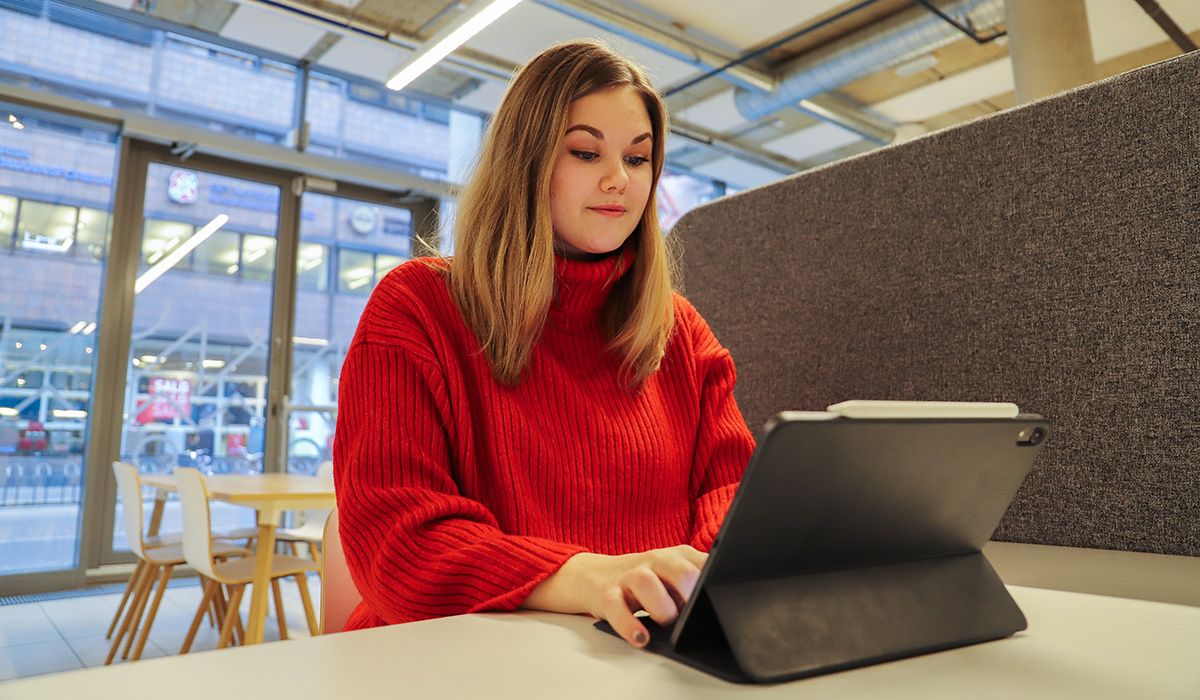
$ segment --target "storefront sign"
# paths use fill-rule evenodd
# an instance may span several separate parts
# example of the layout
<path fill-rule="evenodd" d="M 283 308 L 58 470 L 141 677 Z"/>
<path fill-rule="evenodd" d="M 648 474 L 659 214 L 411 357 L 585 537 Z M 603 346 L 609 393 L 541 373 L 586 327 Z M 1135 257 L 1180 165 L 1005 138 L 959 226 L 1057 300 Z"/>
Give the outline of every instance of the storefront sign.
<path fill-rule="evenodd" d="M 11 170 L 90 184 L 110 186 L 114 183 L 112 177 L 101 176 L 77 171 L 72 169 L 49 166 L 31 162 L 31 152 L 26 149 L 0 145 L 0 168 Z"/>
<path fill-rule="evenodd" d="M 172 201 L 182 204 L 191 204 L 197 202 L 199 190 L 199 179 L 195 173 L 184 170 L 177 170 L 170 173 L 167 194 Z"/>
<path fill-rule="evenodd" d="M 138 422 L 145 424 L 161 420 L 172 420 L 191 415 L 190 395 L 191 385 L 190 380 L 159 377 L 150 378 L 149 391 L 149 403 L 137 416 Z"/>
<path fill-rule="evenodd" d="M 376 230 L 378 217 L 378 208 L 372 206 L 360 204 L 354 207 L 351 212 L 349 221 L 352 228 L 355 232 L 364 235 L 371 233 Z"/>

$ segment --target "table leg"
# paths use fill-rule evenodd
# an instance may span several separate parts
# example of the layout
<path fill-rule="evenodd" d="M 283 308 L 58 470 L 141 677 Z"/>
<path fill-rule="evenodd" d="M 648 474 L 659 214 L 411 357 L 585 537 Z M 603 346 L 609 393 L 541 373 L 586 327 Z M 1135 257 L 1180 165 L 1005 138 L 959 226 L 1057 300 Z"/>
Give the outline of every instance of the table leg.
<path fill-rule="evenodd" d="M 256 559 L 252 585 L 251 602 L 246 633 L 246 645 L 262 643 L 268 600 L 268 595 L 275 544 L 276 526 L 274 520 L 266 520 L 260 512 L 259 525 L 259 534 L 256 546 Z"/>
<path fill-rule="evenodd" d="M 156 496 L 148 525 L 147 536 L 156 536 L 160 528 L 166 501 L 169 493 L 166 489 L 160 488 L 156 490 Z"/>

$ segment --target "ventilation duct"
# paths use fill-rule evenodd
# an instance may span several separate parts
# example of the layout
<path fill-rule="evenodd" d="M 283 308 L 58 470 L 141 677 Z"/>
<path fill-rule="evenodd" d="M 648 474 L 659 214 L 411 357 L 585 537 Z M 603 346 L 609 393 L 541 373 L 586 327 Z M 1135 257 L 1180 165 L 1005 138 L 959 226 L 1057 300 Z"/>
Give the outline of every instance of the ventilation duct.
<path fill-rule="evenodd" d="M 740 113 L 748 120 L 756 120 L 837 88 L 888 67 L 896 66 L 961 39 L 964 35 L 958 28 L 924 8 L 913 7 L 838 40 L 809 51 L 780 68 L 778 85 L 772 92 L 764 94 L 738 87 L 735 93 L 735 102 Z M 936 2 L 937 7 L 961 24 L 981 29 L 994 27 L 1004 21 L 1004 0 L 958 0 L 951 2 Z"/>

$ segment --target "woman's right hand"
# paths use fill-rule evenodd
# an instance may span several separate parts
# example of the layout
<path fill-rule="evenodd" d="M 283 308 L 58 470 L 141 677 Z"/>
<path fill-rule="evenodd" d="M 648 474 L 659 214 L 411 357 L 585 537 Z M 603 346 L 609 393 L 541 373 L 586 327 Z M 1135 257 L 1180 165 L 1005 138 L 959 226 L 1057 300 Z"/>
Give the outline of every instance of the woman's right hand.
<path fill-rule="evenodd" d="M 623 555 L 603 555 L 585 552 L 574 555 L 554 574 L 535 587 L 522 604 L 524 608 L 576 614 L 585 613 L 607 621 L 620 636 L 635 646 L 645 646 L 650 635 L 634 613 L 645 610 L 656 623 L 664 625 L 674 622 L 698 582 L 701 570 L 708 555 L 688 545 L 679 546 Z"/>

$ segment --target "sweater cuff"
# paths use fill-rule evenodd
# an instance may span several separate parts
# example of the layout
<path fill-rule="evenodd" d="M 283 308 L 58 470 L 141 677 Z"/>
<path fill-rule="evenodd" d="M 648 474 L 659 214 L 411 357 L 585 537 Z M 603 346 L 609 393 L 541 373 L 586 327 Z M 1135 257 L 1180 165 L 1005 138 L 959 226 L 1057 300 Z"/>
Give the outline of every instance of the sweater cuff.
<path fill-rule="evenodd" d="M 514 546 L 520 549 L 522 555 L 519 562 L 513 562 L 514 565 L 525 567 L 529 579 L 523 584 L 507 592 L 480 603 L 470 612 L 503 611 L 512 611 L 518 609 L 535 588 L 559 570 L 566 561 L 576 554 L 588 551 L 585 547 L 540 538 L 526 537 L 514 537 Z"/>

